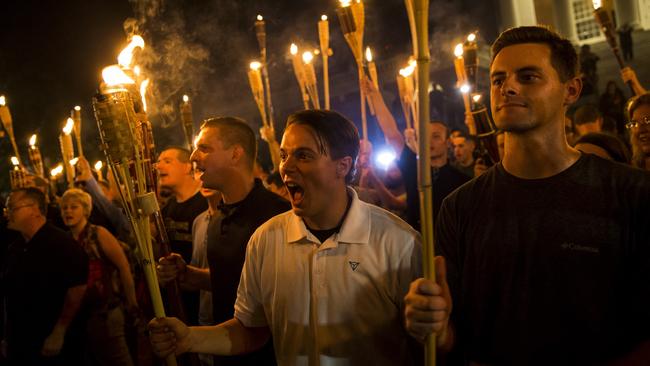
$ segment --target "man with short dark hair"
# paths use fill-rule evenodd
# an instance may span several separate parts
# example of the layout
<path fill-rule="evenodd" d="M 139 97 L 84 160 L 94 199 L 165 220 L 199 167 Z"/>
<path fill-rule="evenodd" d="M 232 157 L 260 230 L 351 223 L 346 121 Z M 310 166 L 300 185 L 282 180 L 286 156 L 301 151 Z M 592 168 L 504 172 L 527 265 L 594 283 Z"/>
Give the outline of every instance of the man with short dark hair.
<path fill-rule="evenodd" d="M 9 245 L 6 259 L 2 266 L 2 295 L 5 305 L 5 325 L 4 334 L 9 365 L 66 365 L 80 362 L 80 346 L 72 341 L 78 340 L 79 335 L 71 334 L 70 325 L 80 306 L 85 292 L 88 273 L 88 259 L 85 253 L 69 234 L 55 227 L 46 221 L 46 202 L 44 194 L 36 188 L 25 188 L 12 191 L 7 201 L 5 214 L 8 221 L 8 228 L 20 232 L 22 238 Z"/>
<path fill-rule="evenodd" d="M 586 104 L 579 107 L 575 112 L 573 120 L 576 131 L 578 133 L 578 137 L 583 136 L 589 133 L 598 133 L 602 131 L 603 122 L 603 118 L 597 106 L 593 104 Z"/>
<path fill-rule="evenodd" d="M 409 353 L 401 315 L 403 296 L 411 279 L 420 272 L 420 246 L 418 234 L 408 225 L 393 215 L 375 206 L 362 202 L 347 184 L 352 180 L 359 147 L 359 138 L 355 125 L 336 112 L 319 110 L 297 112 L 289 117 L 282 141 L 280 172 L 291 197 L 292 211 L 274 217 L 259 228 L 250 239 L 238 291 L 234 318 L 214 327 L 188 328 L 175 319 L 155 319 L 150 323 L 151 339 L 155 351 L 163 356 L 172 352 L 209 352 L 217 354 L 234 354 L 250 352 L 258 348 L 272 336 L 278 365 L 411 365 L 414 353 Z M 206 148 L 198 144 L 198 152 Z"/>
<path fill-rule="evenodd" d="M 650 206 L 650 174 L 580 152 L 568 145 L 564 133 L 564 117 L 567 109 L 580 95 L 581 81 L 577 74 L 577 58 L 570 42 L 544 27 L 518 27 L 503 32 L 493 45 L 490 71 L 492 112 L 497 127 L 505 132 L 505 153 L 502 161 L 449 196 L 443 204 L 436 227 L 437 252 L 445 258 L 447 272 L 436 282 L 420 279 L 413 283 L 407 296 L 406 327 L 415 338 L 422 339 L 434 331 L 441 347 L 455 350 L 468 364 L 540 365 L 646 364 L 650 356 L 650 235 L 647 223 L 647 211 Z"/>
<path fill-rule="evenodd" d="M 476 140 L 474 136 L 468 135 L 461 135 L 459 136 L 450 138 L 452 143 L 455 160 L 454 167 L 462 173 L 471 178 L 474 177 L 474 164 L 475 166 L 474 152 L 476 148 Z"/>

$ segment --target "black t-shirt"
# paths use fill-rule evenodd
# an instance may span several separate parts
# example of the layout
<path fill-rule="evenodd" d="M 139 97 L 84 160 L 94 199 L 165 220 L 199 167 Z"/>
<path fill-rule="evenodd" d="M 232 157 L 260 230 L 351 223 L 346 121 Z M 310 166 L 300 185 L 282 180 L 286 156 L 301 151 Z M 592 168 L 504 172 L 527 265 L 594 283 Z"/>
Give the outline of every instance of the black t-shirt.
<path fill-rule="evenodd" d="M 584 153 L 571 167 L 553 177 L 529 180 L 517 178 L 506 172 L 500 163 L 449 196 L 444 202 L 436 226 L 437 254 L 446 257 L 448 278 L 453 300 L 452 321 L 458 330 L 458 351 L 471 361 L 488 364 L 509 365 L 535 364 L 544 365 L 578 365 L 599 363 L 627 352 L 641 341 L 650 339 L 650 185 L 650 174 Z"/>
<path fill-rule="evenodd" d="M 80 246 L 76 244 L 71 235 L 55 227 L 49 223 L 45 223 L 27 244 L 22 237 L 9 246 L 6 260 L 2 267 L 2 286 L 6 309 L 6 338 L 10 352 L 16 359 L 33 360 L 37 359 L 45 338 L 50 334 L 61 313 L 66 293 L 69 288 L 86 284 L 89 266 L 86 254 Z"/>
<path fill-rule="evenodd" d="M 261 225 L 272 217 L 291 209 L 290 204 L 279 196 L 265 189 L 260 179 L 256 179 L 254 187 L 244 200 L 231 205 L 220 205 L 221 215 L 210 221 L 208 228 L 208 235 L 207 252 L 210 271 L 213 300 L 213 316 L 216 324 L 233 318 L 234 310 L 234 305 L 248 242 L 254 231 Z M 274 352 L 268 343 L 262 350 L 251 355 L 232 357 L 216 357 L 220 365 L 260 365 L 275 364 Z"/>
<path fill-rule="evenodd" d="M 177 253 L 182 256 L 186 263 L 190 263 L 192 254 L 192 225 L 195 218 L 200 214 L 208 209 L 207 199 L 198 192 L 190 198 L 180 203 L 179 204 L 173 196 L 161 211 L 163 217 L 165 222 L 165 226 L 171 245 L 171 251 Z"/>
<path fill-rule="evenodd" d="M 417 156 L 405 145 L 399 159 L 398 167 L 400 168 L 404 180 L 407 197 L 406 221 L 415 229 L 419 231 L 420 225 L 420 208 L 418 184 L 417 161 Z M 434 221 L 437 215 L 444 198 L 460 186 L 471 179 L 447 163 L 441 168 L 432 168 L 431 176 L 432 180 L 432 199 L 433 215 Z"/>

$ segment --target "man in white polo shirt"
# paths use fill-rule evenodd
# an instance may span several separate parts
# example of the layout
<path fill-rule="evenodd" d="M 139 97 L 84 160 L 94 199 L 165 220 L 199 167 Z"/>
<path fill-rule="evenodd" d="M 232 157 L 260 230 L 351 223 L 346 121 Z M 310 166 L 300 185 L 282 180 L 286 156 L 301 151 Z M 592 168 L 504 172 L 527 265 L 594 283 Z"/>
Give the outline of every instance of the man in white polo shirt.
<path fill-rule="evenodd" d="M 292 211 L 274 217 L 259 228 L 251 237 L 241 278 L 233 319 L 213 327 L 187 327 L 174 318 L 155 319 L 150 323 L 151 339 L 154 350 L 162 357 L 170 353 L 199 352 L 219 354 L 238 354 L 252 351 L 261 346 L 272 334 L 278 365 L 352 365 L 356 364 L 391 365 L 407 365 L 413 362 L 402 318 L 403 300 L 411 280 L 419 276 L 421 249 L 418 234 L 407 224 L 388 212 L 359 200 L 353 190 L 347 187 L 354 174 L 354 167 L 359 148 L 358 132 L 352 123 L 336 112 L 312 110 L 297 113 L 289 117 L 281 146 L 281 175 L 291 195 Z"/>

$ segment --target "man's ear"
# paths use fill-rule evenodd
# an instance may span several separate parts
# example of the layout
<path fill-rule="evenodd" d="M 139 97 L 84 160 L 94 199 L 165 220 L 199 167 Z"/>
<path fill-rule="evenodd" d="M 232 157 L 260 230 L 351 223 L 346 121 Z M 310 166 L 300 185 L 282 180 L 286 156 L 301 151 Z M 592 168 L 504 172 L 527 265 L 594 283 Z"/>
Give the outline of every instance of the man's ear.
<path fill-rule="evenodd" d="M 337 163 L 336 172 L 337 178 L 345 178 L 350 171 L 352 170 L 353 166 L 353 160 L 350 156 L 346 156 L 338 160 Z"/>
<path fill-rule="evenodd" d="M 566 97 L 565 95 L 564 105 L 568 106 L 576 102 L 580 96 L 582 88 L 582 81 L 580 77 L 574 77 L 565 83 Z"/>
<path fill-rule="evenodd" d="M 231 161 L 233 165 L 237 165 L 244 157 L 245 153 L 243 147 L 239 145 L 234 145 L 232 150 Z"/>

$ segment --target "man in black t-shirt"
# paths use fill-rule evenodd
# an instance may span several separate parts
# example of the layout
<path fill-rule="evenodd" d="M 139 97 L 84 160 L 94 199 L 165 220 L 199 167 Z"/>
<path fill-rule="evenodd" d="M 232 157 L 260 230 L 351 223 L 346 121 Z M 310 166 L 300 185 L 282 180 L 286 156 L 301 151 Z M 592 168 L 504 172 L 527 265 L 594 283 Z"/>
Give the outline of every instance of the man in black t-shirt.
<path fill-rule="evenodd" d="M 567 144 L 563 125 L 566 109 L 579 97 L 582 85 L 577 73 L 577 56 L 569 41 L 543 27 L 519 27 L 503 32 L 492 47 L 493 58 L 490 70 L 492 113 L 498 128 L 505 131 L 505 153 L 502 161 L 452 194 L 444 201 L 436 226 L 437 251 L 446 259 L 436 258 L 437 283 L 422 279 L 414 281 L 406 298 L 406 323 L 411 335 L 421 340 L 434 331 L 441 351 L 453 351 L 447 356 L 458 364 L 538 365 L 647 364 L 650 356 L 650 232 L 647 221 L 650 204 L 650 174 L 579 152 Z"/>
<path fill-rule="evenodd" d="M 176 253 L 159 260 L 158 275 L 161 282 L 165 283 L 178 277 L 183 288 L 209 290 L 213 293 L 213 317 L 216 324 L 230 320 L 233 316 L 238 287 L 248 242 L 254 231 L 262 224 L 273 216 L 289 210 L 291 206 L 286 200 L 264 188 L 261 180 L 254 178 L 253 170 L 257 148 L 253 131 L 244 121 L 237 118 L 226 117 L 209 119 L 204 122 L 196 141 L 196 148 L 191 157 L 201 178 L 204 187 L 220 191 L 223 199 L 218 206 L 221 214 L 213 216 L 208 224 L 207 245 L 209 269 L 203 269 L 191 266 Z M 236 356 L 214 356 L 215 365 L 274 365 L 275 361 L 272 342 L 268 342 L 261 350 L 246 355 Z"/>
<path fill-rule="evenodd" d="M 80 334 L 72 330 L 70 326 L 80 306 L 85 292 L 88 273 L 88 258 L 83 250 L 68 233 L 62 231 L 46 221 L 46 206 L 44 193 L 34 188 L 13 190 L 8 200 L 5 213 L 8 219 L 8 228 L 18 231 L 22 237 L 8 246 L 6 259 L 2 264 L 2 299 L 5 305 L 4 342 L 6 346 L 8 365 L 74 365 L 80 363 Z"/>

